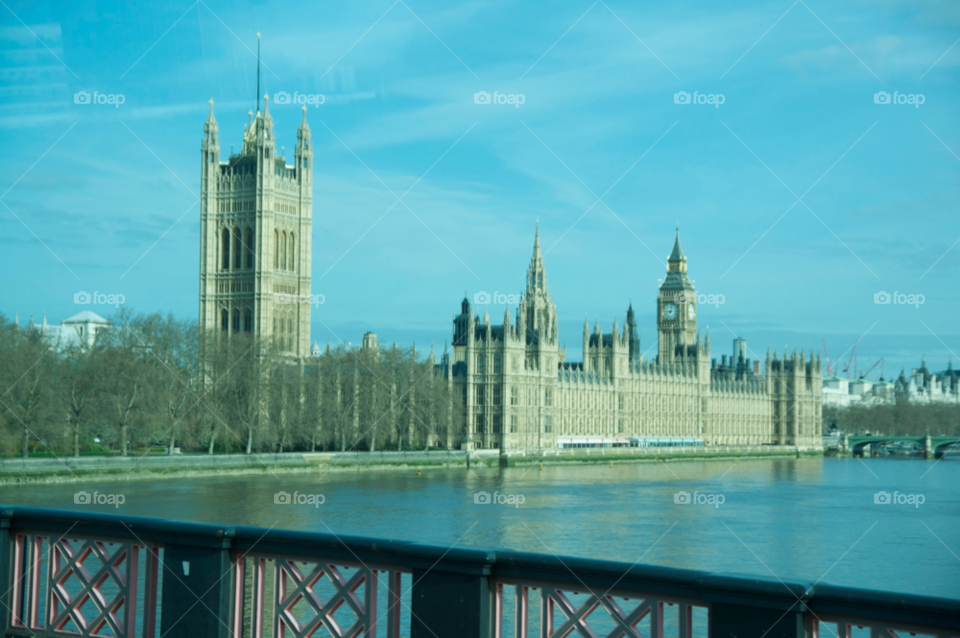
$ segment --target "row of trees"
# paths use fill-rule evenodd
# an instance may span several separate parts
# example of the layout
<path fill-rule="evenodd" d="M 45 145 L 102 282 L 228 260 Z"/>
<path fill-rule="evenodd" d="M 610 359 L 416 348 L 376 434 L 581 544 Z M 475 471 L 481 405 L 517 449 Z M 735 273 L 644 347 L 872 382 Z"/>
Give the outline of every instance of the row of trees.
<path fill-rule="evenodd" d="M 78 456 L 82 453 L 128 453 L 155 447 L 197 452 L 281 452 L 286 451 L 414 449 L 457 446 L 463 423 L 461 402 L 452 401 L 448 382 L 434 372 L 433 360 L 421 361 L 414 348 L 365 349 L 339 345 L 306 362 L 295 362 L 245 335 L 203 337 L 194 323 L 159 314 L 143 315 L 124 309 L 113 318 L 113 327 L 99 331 L 93 347 L 55 347 L 37 328 L 19 328 L 0 316 L 0 454 L 27 457 L 33 453 Z"/>
<path fill-rule="evenodd" d="M 926 434 L 951 436 L 960 434 L 960 405 L 955 404 L 937 403 L 926 404 L 912 403 L 905 397 L 900 396 L 893 404 L 854 405 L 849 407 L 823 406 L 824 431 L 827 432 L 832 426 L 849 434 L 863 434 L 868 432 L 872 434 L 922 436 Z"/>

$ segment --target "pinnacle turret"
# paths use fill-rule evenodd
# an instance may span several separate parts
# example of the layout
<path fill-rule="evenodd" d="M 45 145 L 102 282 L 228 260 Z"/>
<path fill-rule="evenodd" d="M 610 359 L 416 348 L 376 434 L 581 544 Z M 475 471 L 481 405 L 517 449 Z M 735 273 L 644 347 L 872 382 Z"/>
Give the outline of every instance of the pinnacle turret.
<path fill-rule="evenodd" d="M 209 113 L 204 125 L 204 138 L 202 144 L 202 151 L 212 153 L 219 156 L 218 128 L 218 124 L 215 118 L 213 109 L 214 103 L 212 97 L 209 101 Z M 209 161 L 207 157 L 203 157 L 205 162 Z M 218 160 L 218 156 L 213 159 Z"/>
<path fill-rule="evenodd" d="M 307 122 L 307 107 L 304 105 L 302 108 L 302 120 L 299 129 L 301 131 L 305 131 L 309 132 L 310 128 Z"/>
<path fill-rule="evenodd" d="M 205 133 L 211 132 L 216 133 L 218 126 L 217 122 L 214 115 L 214 100 L 211 98 L 208 103 L 209 103 L 209 112 L 208 117 L 205 123 L 205 127 L 204 129 Z"/>

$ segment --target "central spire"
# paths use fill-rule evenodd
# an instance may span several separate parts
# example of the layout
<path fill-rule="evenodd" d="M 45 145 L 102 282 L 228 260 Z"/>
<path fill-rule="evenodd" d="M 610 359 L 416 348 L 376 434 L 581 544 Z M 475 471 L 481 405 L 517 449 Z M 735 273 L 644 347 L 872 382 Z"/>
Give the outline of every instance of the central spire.
<path fill-rule="evenodd" d="M 546 282 L 546 275 L 542 257 L 539 233 L 539 220 L 537 220 L 533 253 L 528 273 L 527 289 L 529 293 L 545 293 L 547 285 Z"/>
<path fill-rule="evenodd" d="M 535 234 L 534 255 L 535 260 L 541 257 L 540 247 L 539 226 L 539 220 L 537 217 L 536 224 Z"/>

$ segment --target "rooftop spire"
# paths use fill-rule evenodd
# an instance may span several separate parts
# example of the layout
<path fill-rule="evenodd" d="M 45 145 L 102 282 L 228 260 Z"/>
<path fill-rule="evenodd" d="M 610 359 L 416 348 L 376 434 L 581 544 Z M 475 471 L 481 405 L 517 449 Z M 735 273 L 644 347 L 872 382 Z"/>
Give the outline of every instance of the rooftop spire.
<path fill-rule="evenodd" d="M 539 234 L 539 220 L 537 217 L 536 222 L 535 234 L 534 257 L 539 259 L 541 255 L 540 241 Z"/>
<path fill-rule="evenodd" d="M 667 269 L 668 274 L 667 281 L 671 280 L 670 274 L 679 274 L 685 284 L 686 283 L 687 261 L 680 244 L 679 233 L 679 227 L 677 226 L 674 245 L 671 253 L 668 258 Z"/>
<path fill-rule="evenodd" d="M 528 272 L 528 279 L 527 286 L 528 292 L 545 292 L 547 286 L 545 268 L 543 264 L 539 234 L 539 221 L 537 218 L 533 254 Z"/>
<path fill-rule="evenodd" d="M 209 113 L 204 125 L 205 143 L 215 143 L 218 135 L 218 125 L 214 115 L 214 101 L 211 97 L 209 101 Z"/>
<path fill-rule="evenodd" d="M 683 253 L 680 243 L 679 236 L 679 224 L 677 223 L 675 235 L 675 243 L 672 251 L 669 257 L 669 262 L 677 262 L 686 261 L 686 257 Z"/>
<path fill-rule="evenodd" d="M 260 92 L 260 68 L 261 64 L 260 59 L 260 42 L 261 36 L 260 31 L 256 33 L 258 39 L 257 46 L 257 84 L 255 96 L 255 106 L 259 107 Z M 259 114 L 259 108 L 258 109 L 257 109 Z"/>

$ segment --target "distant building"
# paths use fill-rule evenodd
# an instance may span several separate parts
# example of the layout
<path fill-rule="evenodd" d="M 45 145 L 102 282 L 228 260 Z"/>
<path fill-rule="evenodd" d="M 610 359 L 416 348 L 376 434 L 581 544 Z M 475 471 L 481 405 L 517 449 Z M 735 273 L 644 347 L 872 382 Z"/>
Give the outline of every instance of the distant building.
<path fill-rule="evenodd" d="M 553 449 L 575 437 L 693 437 L 711 445 L 750 445 L 773 444 L 821 447 L 821 362 L 813 354 L 767 355 L 764 370 L 746 357 L 746 341 L 736 341 L 737 356 L 710 362 L 710 337 L 697 332 L 697 300 L 677 234 L 656 302 L 659 353 L 654 360 L 644 360 L 632 307 L 628 308 L 622 330 L 615 319 L 611 334 L 583 323 L 583 362 L 567 362 L 565 348 L 559 344 L 557 312 L 547 285 L 547 277 L 537 232 L 524 291 L 514 318 L 506 307 L 501 325 L 493 325 L 486 309 L 481 320 L 465 297 L 453 322 L 453 354 L 445 353 L 439 367 L 454 389 L 454 400 L 461 401 L 466 414 L 464 448 Z"/>
<path fill-rule="evenodd" d="M 93 347 L 99 331 L 112 327 L 112 323 L 91 311 L 85 310 L 63 321 L 60 326 L 48 324 L 45 312 L 41 324 L 35 324 L 32 318 L 24 329 L 37 331 L 53 350 L 63 351 L 73 348 L 89 349 Z M 19 329 L 19 319 L 15 317 L 15 324 Z"/>
<path fill-rule="evenodd" d="M 931 373 L 928 368 L 924 356 L 919 369 L 912 369 L 909 377 L 902 371 L 896 382 L 896 391 L 909 398 L 910 402 L 921 403 L 960 403 L 960 394 L 958 394 L 958 380 L 960 376 L 952 367 L 952 361 L 948 363 L 948 369 L 940 374 Z"/>
<path fill-rule="evenodd" d="M 852 380 L 834 376 L 823 378 L 823 406 L 848 407 L 854 405 L 864 405 L 894 402 L 894 382 L 886 381 L 881 377 L 879 381 L 873 381 L 863 378 Z"/>
<path fill-rule="evenodd" d="M 898 398 L 904 398 L 913 403 L 949 403 L 960 404 L 960 394 L 957 389 L 960 384 L 960 373 L 952 368 L 952 361 L 948 365 L 947 370 L 938 374 L 929 372 L 924 356 L 920 368 L 914 368 L 908 376 L 903 370 L 896 381 L 885 381 L 882 376 L 877 382 L 862 378 L 853 380 L 837 377 L 824 377 L 823 382 L 823 405 L 842 407 L 894 403 Z"/>

